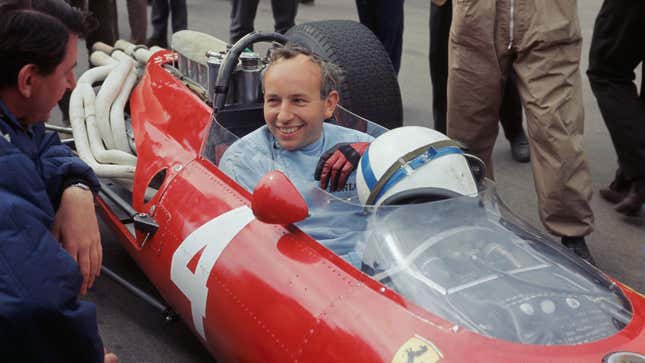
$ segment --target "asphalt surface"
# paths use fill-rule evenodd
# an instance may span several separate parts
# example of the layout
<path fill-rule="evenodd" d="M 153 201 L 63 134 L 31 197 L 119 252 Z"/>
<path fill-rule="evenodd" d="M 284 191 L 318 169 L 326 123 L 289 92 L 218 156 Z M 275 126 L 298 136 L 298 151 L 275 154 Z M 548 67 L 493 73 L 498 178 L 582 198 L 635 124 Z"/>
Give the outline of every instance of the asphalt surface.
<path fill-rule="evenodd" d="M 103 275 L 86 298 L 97 303 L 100 329 L 107 348 L 119 355 L 121 362 L 213 362 L 208 353 L 182 322 L 165 323 L 161 313 L 134 296 Z M 597 190 L 611 181 L 617 164 L 614 150 L 587 80 L 583 75 L 585 109 L 586 113 L 584 145 L 592 171 L 594 194 L 592 205 L 596 220 L 596 231 L 587 239 L 598 266 L 608 274 L 641 292 L 645 292 L 644 265 L 644 235 L 645 217 L 627 218 L 616 214 L 610 205 L 598 196 Z M 428 66 L 428 34 L 429 0 L 406 0 L 405 5 L 405 25 L 403 59 L 399 80 L 402 91 L 406 125 L 433 126 L 431 107 L 431 91 Z M 539 221 L 533 180 L 530 165 L 515 163 L 511 157 L 509 144 L 500 133 L 494 153 L 495 171 L 500 195 L 509 207 L 532 225 L 544 230 Z M 189 29 L 205 32 L 224 40 L 228 40 L 228 31 L 230 4 L 228 0 L 189 0 Z M 154 289 L 107 229 L 103 228 L 103 237 L 106 265 L 146 291 L 154 294 Z M 315 5 L 300 5 L 297 23 L 330 19 L 357 19 L 354 2 L 347 0 L 316 0 Z M 584 35 L 584 46 L 581 70 L 586 70 L 589 43 L 594 21 L 602 0 L 578 1 L 580 19 Z M 256 29 L 270 31 L 273 24 L 269 0 L 261 0 L 256 20 Z M 129 39 L 129 32 L 125 0 L 118 0 L 121 38 Z M 84 61 L 84 45 L 79 45 L 79 73 L 88 68 Z"/>

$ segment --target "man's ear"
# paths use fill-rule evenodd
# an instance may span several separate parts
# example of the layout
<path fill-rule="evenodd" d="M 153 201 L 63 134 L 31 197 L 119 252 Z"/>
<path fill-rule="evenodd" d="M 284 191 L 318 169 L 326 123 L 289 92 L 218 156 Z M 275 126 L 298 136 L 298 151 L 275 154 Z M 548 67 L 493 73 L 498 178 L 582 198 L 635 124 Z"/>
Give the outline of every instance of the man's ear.
<path fill-rule="evenodd" d="M 33 92 L 34 83 L 36 82 L 37 71 L 37 67 L 33 64 L 28 64 L 23 66 L 20 70 L 18 74 L 17 81 L 17 86 L 18 90 L 23 97 L 29 98 Z"/>
<path fill-rule="evenodd" d="M 332 90 L 328 95 L 325 101 L 325 110 L 324 119 L 328 119 L 331 118 L 335 110 L 339 100 L 339 94 L 336 90 Z"/>

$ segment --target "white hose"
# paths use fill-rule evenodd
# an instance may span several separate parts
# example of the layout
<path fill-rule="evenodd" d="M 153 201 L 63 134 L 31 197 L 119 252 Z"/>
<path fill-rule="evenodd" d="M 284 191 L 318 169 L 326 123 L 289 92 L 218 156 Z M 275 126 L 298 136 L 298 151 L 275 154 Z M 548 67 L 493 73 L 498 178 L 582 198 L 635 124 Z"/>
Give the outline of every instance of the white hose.
<path fill-rule="evenodd" d="M 96 167 L 98 164 L 91 153 L 86 129 L 84 124 L 85 118 L 84 101 L 85 97 L 89 99 L 88 93 L 94 94 L 90 84 L 78 82 L 71 95 L 70 100 L 69 112 L 70 118 L 76 150 L 80 158 L 96 171 Z"/>
<path fill-rule="evenodd" d="M 119 49 L 118 49 L 112 53 L 112 58 L 117 61 L 119 62 L 124 61 L 134 61 L 132 57 L 123 51 Z"/>
<path fill-rule="evenodd" d="M 95 97 L 92 85 L 96 82 L 104 80 L 114 67 L 113 65 L 93 68 L 87 71 L 78 79 L 76 87 L 71 95 L 70 102 L 70 119 L 77 152 L 82 159 L 95 169 L 93 165 L 98 165 L 96 161 L 92 155 L 85 125 L 85 115 L 84 104 L 92 104 L 93 109 L 93 100 Z"/>
<path fill-rule="evenodd" d="M 114 68 L 116 66 L 116 62 L 111 64 L 108 64 L 103 66 L 92 68 L 81 75 L 77 81 L 77 83 L 87 83 L 91 86 L 96 83 L 105 79 Z"/>
<path fill-rule="evenodd" d="M 90 59 L 90 63 L 95 66 L 101 66 L 111 64 L 115 64 L 118 62 L 113 58 L 111 57 L 107 54 L 101 51 L 95 51 L 91 54 Z"/>
<path fill-rule="evenodd" d="M 115 42 L 114 47 L 115 48 L 119 49 L 126 53 L 126 54 L 131 56 L 136 45 L 125 40 L 121 39 L 120 39 Z"/>
<path fill-rule="evenodd" d="M 93 52 L 89 61 L 97 67 L 89 70 L 80 77 L 72 94 L 70 102 L 70 116 L 76 148 L 79 155 L 100 177 L 133 179 L 137 158 L 131 153 L 125 128 L 124 109 L 131 92 L 137 81 L 137 69 L 143 69 L 151 56 L 163 48 L 155 47 L 148 50 L 125 41 L 118 41 L 114 48 L 102 43 L 95 43 L 94 48 L 98 50 Z M 100 81 L 104 81 L 97 96 L 94 91 L 93 85 Z"/>
<path fill-rule="evenodd" d="M 155 51 L 143 48 L 138 48 L 134 53 L 134 57 L 138 62 L 146 65 L 149 59 Z"/>
<path fill-rule="evenodd" d="M 83 135 L 87 135 L 89 149 L 94 160 L 101 163 L 109 163 L 123 165 L 136 165 L 136 157 L 128 153 L 123 152 L 119 150 L 105 150 L 101 141 L 96 124 L 96 98 L 92 86 L 95 83 L 104 79 L 113 73 L 120 65 L 115 63 L 91 69 L 84 73 L 79 79 L 77 86 L 81 85 L 90 91 L 81 91 L 84 110 L 84 116 L 85 124 L 82 123 L 77 127 L 79 136 Z M 78 133 L 74 133 L 75 140 Z M 75 130 L 73 125 L 73 131 Z"/>
<path fill-rule="evenodd" d="M 137 73 L 136 68 L 133 67 L 128 74 L 123 84 L 122 84 L 118 95 L 112 104 L 110 108 L 109 122 L 111 131 L 114 139 L 116 149 L 129 153 L 131 152 L 125 125 L 124 109 L 131 92 L 137 81 Z M 132 59 L 126 52 L 126 50 L 112 52 L 112 59 L 120 62 L 123 61 L 132 61 Z M 119 41 L 117 41 L 115 48 L 119 49 Z M 124 41 L 122 42 L 124 43 L 131 44 Z"/>
<path fill-rule="evenodd" d="M 139 63 L 145 65 L 154 52 L 163 49 L 155 46 L 148 50 L 146 47 L 139 46 L 129 42 L 121 39 L 116 42 L 114 48 L 120 49 L 125 53 L 133 58 Z"/>
<path fill-rule="evenodd" d="M 105 149 L 114 149 L 116 146 L 109 122 L 110 108 L 118 94 L 126 78 L 133 67 L 134 63 L 131 59 L 122 59 L 116 67 L 107 77 L 103 83 L 98 93 L 96 100 L 96 125 L 99 131 L 100 138 L 105 144 Z M 93 154 L 99 162 L 111 162 L 105 153 L 103 153 L 98 145 L 94 145 Z"/>
<path fill-rule="evenodd" d="M 95 42 L 92 46 L 92 50 L 95 51 L 101 51 L 107 54 L 110 54 L 113 48 L 113 47 L 103 42 L 102 42 L 98 41 L 100 42 Z"/>
<path fill-rule="evenodd" d="M 129 98 L 131 92 L 137 81 L 137 75 L 135 70 L 133 67 L 127 77 L 121 89 L 119 94 L 110 108 L 110 124 L 116 147 L 116 148 L 125 152 L 131 152 L 126 131 L 124 112 L 125 105 Z"/>
<path fill-rule="evenodd" d="M 134 166 L 126 165 L 109 165 L 99 164 L 92 155 L 84 122 L 88 118 L 93 118 L 94 106 L 94 92 L 90 82 L 79 82 L 72 93 L 70 101 L 70 121 L 72 126 L 75 144 L 79 157 L 87 163 L 95 172 L 100 177 L 108 177 L 133 178 L 135 170 Z M 100 68 L 95 68 L 90 71 L 99 69 Z M 97 74 L 101 72 L 93 72 Z M 84 74 L 85 76 L 89 71 Z"/>
<path fill-rule="evenodd" d="M 137 76 L 136 69 L 132 68 L 128 74 L 124 82 L 120 87 L 119 93 L 110 107 L 109 116 L 109 125 L 114 141 L 115 149 L 123 151 L 127 153 L 131 152 L 125 125 L 124 109 L 129 97 L 131 91 L 137 81 Z M 90 59 L 93 64 L 106 64 L 122 62 L 131 62 L 132 58 L 125 53 L 125 51 L 118 47 L 119 43 L 118 41 L 115 47 L 116 51 L 113 52 L 111 57 L 101 51 L 97 51 L 92 54 Z"/>

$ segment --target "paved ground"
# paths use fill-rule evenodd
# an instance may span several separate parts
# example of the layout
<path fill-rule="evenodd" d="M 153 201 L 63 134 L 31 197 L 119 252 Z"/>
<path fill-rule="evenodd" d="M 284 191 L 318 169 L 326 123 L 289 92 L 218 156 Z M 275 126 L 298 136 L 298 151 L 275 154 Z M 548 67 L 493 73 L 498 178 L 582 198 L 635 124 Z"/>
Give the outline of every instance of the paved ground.
<path fill-rule="evenodd" d="M 167 324 L 163 322 L 159 313 L 106 278 L 101 277 L 87 299 L 97 303 L 102 335 L 109 349 L 121 356 L 121 362 L 211 362 L 209 355 L 181 322 Z M 643 247 L 645 219 L 620 217 L 595 192 L 592 207 L 596 215 L 596 230 L 588 240 L 599 267 L 612 276 L 630 285 L 637 290 L 645 292 Z M 399 79 L 402 89 L 406 124 L 432 126 L 430 85 L 427 59 L 429 0 L 407 0 L 405 4 L 405 30 L 403 62 Z M 530 223 L 541 228 L 537 214 L 536 200 L 530 166 L 512 161 L 508 143 L 500 136 L 494 155 L 500 194 L 510 207 Z M 586 79 L 584 85 L 586 118 L 585 146 L 591 166 L 595 191 L 612 179 L 616 164 L 613 147 Z M 189 28 L 209 33 L 223 39 L 228 39 L 228 16 L 230 5 L 228 0 L 189 0 Z M 357 19 L 354 2 L 347 0 L 316 0 L 315 6 L 300 6 L 297 22 L 330 19 Z M 152 288 L 127 255 L 115 242 L 113 236 L 106 232 L 102 234 L 105 244 L 106 264 L 140 286 L 152 292 Z M 589 42 L 594 19 L 601 4 L 600 0 L 579 0 L 579 10 L 585 41 L 582 69 L 586 69 Z M 261 0 L 256 21 L 256 29 L 272 30 L 272 17 L 268 0 Z M 118 0 L 122 37 L 127 38 L 129 33 L 124 0 Z"/>

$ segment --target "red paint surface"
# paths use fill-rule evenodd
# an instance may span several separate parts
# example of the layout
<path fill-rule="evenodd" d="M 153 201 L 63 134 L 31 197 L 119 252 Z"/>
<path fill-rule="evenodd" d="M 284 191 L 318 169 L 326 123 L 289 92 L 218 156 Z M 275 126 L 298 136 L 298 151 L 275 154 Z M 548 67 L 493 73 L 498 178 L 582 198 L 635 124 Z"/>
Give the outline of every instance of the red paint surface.
<path fill-rule="evenodd" d="M 275 170 L 264 175 L 253 190 L 252 205 L 253 211 L 257 219 L 265 223 L 278 224 L 289 224 L 298 222 L 304 220 L 308 215 L 308 208 L 306 203 L 302 196 L 295 187 L 282 172 Z"/>
<path fill-rule="evenodd" d="M 265 224 L 256 220 L 245 227 L 224 250 L 209 277 L 206 316 L 206 347 L 219 362 L 390 362 L 401 345 L 416 334 L 433 343 L 443 355 L 443 362 L 600 362 L 607 353 L 618 351 L 645 353 L 645 298 L 620 285 L 633 307 L 633 319 L 625 329 L 612 337 L 588 344 L 573 346 L 531 346 L 487 338 L 463 329 L 454 330 L 451 324 L 418 307 L 364 275 L 294 227 Z M 124 245 L 167 301 L 194 331 L 189 301 L 170 279 L 170 265 L 173 253 L 184 239 L 199 226 L 229 210 L 244 205 L 250 206 L 251 195 L 198 154 L 208 129 L 211 110 L 156 64 L 152 61 L 132 97 L 131 105 L 139 159 L 134 186 L 134 207 L 147 213 L 154 204 L 153 216 L 160 226 L 158 232 L 140 248 L 144 235 L 134 239 L 100 200 L 99 205 Z M 169 172 L 158 194 L 147 204 L 143 205 L 143 190 L 152 177 L 165 167 Z"/>

